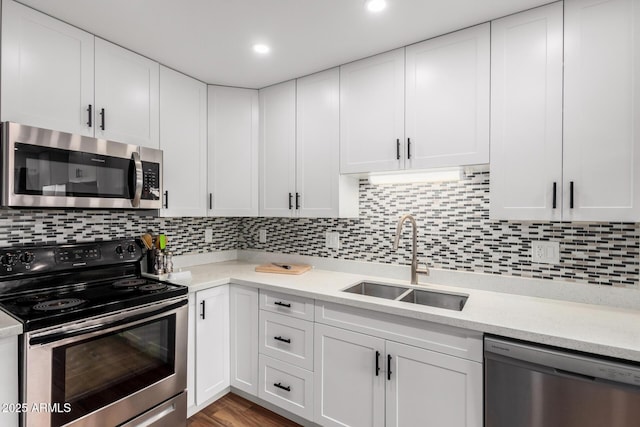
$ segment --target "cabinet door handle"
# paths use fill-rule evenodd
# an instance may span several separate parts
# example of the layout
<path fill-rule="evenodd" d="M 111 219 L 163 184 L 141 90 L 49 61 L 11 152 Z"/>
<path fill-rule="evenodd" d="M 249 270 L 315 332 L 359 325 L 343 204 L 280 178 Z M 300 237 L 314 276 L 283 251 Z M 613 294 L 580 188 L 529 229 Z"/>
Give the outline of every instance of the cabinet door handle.
<path fill-rule="evenodd" d="M 392 357 L 391 355 L 387 355 L 387 379 L 390 380 L 391 380 L 391 373 L 392 375 L 391 366 Z"/>
<path fill-rule="evenodd" d="M 570 208 L 573 209 L 574 207 L 574 183 L 572 180 L 570 183 Z"/>
<path fill-rule="evenodd" d="M 378 376 L 379 376 L 380 368 L 379 363 L 380 353 L 381 352 L 377 351 L 375 353 L 375 375 Z"/>
<path fill-rule="evenodd" d="M 274 339 L 275 340 L 283 342 L 289 344 L 291 343 L 291 339 L 284 338 L 280 336 L 275 336 Z"/>
<path fill-rule="evenodd" d="M 200 304 L 201 304 L 201 318 L 204 319 L 205 319 L 205 300 L 202 300 Z"/>
<path fill-rule="evenodd" d="M 400 160 L 400 142 L 398 138 L 396 141 L 397 160 Z"/>
<path fill-rule="evenodd" d="M 283 386 L 280 382 L 278 383 L 273 383 L 274 387 L 276 387 L 286 391 L 289 392 L 291 391 L 291 387 L 289 386 Z"/>
<path fill-rule="evenodd" d="M 288 193 L 289 199 L 289 210 L 293 209 L 292 199 L 293 197 L 292 193 Z"/>
<path fill-rule="evenodd" d="M 88 118 L 87 125 L 90 129 L 92 126 L 92 104 L 89 104 L 87 110 L 88 114 Z"/>
<path fill-rule="evenodd" d="M 167 189 L 164 193 L 165 199 L 165 201 L 164 208 L 168 209 L 168 191 Z"/>
<path fill-rule="evenodd" d="M 212 200 L 213 198 L 212 193 L 209 193 L 209 209 L 212 210 L 212 204 L 213 200 Z"/>
<path fill-rule="evenodd" d="M 410 161 L 411 157 L 411 143 L 410 138 L 407 138 L 407 157 Z"/>
<path fill-rule="evenodd" d="M 290 308 L 291 306 L 291 304 L 289 303 L 284 303 L 280 301 L 276 301 L 275 300 L 274 305 L 282 306 L 283 307 Z"/>
<path fill-rule="evenodd" d="M 553 196 L 552 205 L 552 209 L 556 209 L 557 207 L 556 198 L 557 200 L 557 184 L 555 181 L 553 184 Z"/>
<path fill-rule="evenodd" d="M 300 209 L 300 195 L 297 191 L 295 194 L 295 198 L 296 210 Z"/>
<path fill-rule="evenodd" d="M 101 124 L 100 126 L 101 130 L 105 131 L 105 110 L 103 107 L 100 112 L 101 120 Z"/>

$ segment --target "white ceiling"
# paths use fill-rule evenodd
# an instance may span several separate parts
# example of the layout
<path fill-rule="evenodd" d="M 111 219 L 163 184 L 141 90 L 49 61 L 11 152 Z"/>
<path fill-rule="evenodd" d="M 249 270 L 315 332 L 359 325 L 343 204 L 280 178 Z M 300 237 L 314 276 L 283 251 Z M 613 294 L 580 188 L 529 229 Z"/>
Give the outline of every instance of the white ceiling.
<path fill-rule="evenodd" d="M 545 4 L 550 0 L 388 0 L 388 9 L 375 16 L 364 9 L 364 0 L 53 0 L 19 0 L 23 3 L 208 83 L 253 88 L 259 88 L 335 66 L 529 8 Z M 259 57 L 250 48 L 257 42 L 268 43 L 272 49 L 270 55 Z"/>

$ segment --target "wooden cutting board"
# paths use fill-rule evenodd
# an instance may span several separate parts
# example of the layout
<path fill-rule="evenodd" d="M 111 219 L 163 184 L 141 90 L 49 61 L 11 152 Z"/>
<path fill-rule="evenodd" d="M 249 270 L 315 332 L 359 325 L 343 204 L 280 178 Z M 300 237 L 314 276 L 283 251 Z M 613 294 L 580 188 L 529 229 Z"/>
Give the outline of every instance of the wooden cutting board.
<path fill-rule="evenodd" d="M 278 264 L 288 265 L 292 268 L 287 269 L 271 264 L 265 264 L 255 267 L 255 271 L 258 272 L 295 275 L 299 275 L 309 271 L 312 267 L 311 265 L 301 264 L 296 264 L 280 263 Z"/>

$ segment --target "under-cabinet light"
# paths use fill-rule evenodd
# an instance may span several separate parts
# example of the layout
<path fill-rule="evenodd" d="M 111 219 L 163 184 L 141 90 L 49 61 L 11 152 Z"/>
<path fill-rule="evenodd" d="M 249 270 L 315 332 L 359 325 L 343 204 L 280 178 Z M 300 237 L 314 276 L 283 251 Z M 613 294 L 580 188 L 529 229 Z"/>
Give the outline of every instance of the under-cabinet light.
<path fill-rule="evenodd" d="M 398 184 L 424 182 L 439 182 L 460 180 L 462 176 L 462 169 L 442 169 L 438 170 L 419 172 L 398 173 L 378 174 L 371 174 L 368 178 L 369 182 L 374 185 L 385 184 Z"/>

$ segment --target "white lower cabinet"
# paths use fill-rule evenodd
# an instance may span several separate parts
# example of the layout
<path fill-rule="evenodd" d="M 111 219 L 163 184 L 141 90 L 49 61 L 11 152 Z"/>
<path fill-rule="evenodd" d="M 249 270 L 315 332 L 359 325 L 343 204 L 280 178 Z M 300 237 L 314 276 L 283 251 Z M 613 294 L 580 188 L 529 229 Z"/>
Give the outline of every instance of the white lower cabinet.
<path fill-rule="evenodd" d="M 261 310 L 260 315 L 260 329 L 259 333 L 260 341 L 260 353 L 271 356 L 283 361 L 300 367 L 309 370 L 313 370 L 313 332 L 314 324 L 311 322 L 279 314 Z"/>
<path fill-rule="evenodd" d="M 428 425 L 452 427 L 482 427 L 482 363 L 475 362 L 387 340 L 385 347 L 386 351 L 385 365 L 387 370 L 386 393 L 386 427 L 403 426 L 407 427 L 423 425 L 428 419 Z"/>
<path fill-rule="evenodd" d="M 198 292 L 189 296 L 188 398 L 189 416 L 209 403 L 230 385 L 299 417 L 323 426 L 402 427 L 426 426 L 445 427 L 482 427 L 483 421 L 482 334 L 457 328 L 404 317 L 232 284 Z"/>
<path fill-rule="evenodd" d="M 325 325 L 315 324 L 315 391 L 315 422 L 324 426 L 384 426 L 385 398 L 385 385 L 383 365 L 384 340 L 379 338 Z"/>
<path fill-rule="evenodd" d="M 479 427 L 483 425 L 483 409 L 481 347 L 481 337 L 464 331 L 421 322 L 423 328 L 430 336 L 427 341 L 411 333 L 416 325 L 414 320 L 326 303 L 318 303 L 316 307 L 316 321 L 331 323 L 341 327 L 315 323 L 315 379 L 315 422 L 325 426 L 397 426 L 410 427 L 422 425 L 454 427 Z M 368 314 L 378 319 L 376 336 L 344 329 L 367 330 L 372 327 Z M 469 359 L 431 350 L 427 348 L 449 349 L 456 354 L 468 354 Z M 420 344 L 422 348 L 388 339 L 392 338 Z"/>
<path fill-rule="evenodd" d="M 259 360 L 260 384 L 258 396 L 263 399 L 301 417 L 311 420 L 313 416 L 313 372 L 267 356 L 260 353 Z"/>
<path fill-rule="evenodd" d="M 229 285 L 224 285 L 197 292 L 195 296 L 196 300 L 195 311 L 195 394 L 196 405 L 201 405 L 229 387 Z"/>
<path fill-rule="evenodd" d="M 187 362 L 187 408 L 189 412 L 196 404 L 195 391 L 195 349 L 196 301 L 195 303 L 196 298 L 195 293 L 189 294 L 188 307 L 188 329 Z"/>
<path fill-rule="evenodd" d="M 258 397 L 303 418 L 313 421 L 314 409 L 314 372 L 314 352 L 313 348 L 314 332 L 314 300 L 307 298 L 260 290 L 259 327 L 259 384 Z"/>
<path fill-rule="evenodd" d="M 0 402 L 7 404 L 11 407 L 11 404 L 17 404 L 19 401 L 19 382 L 17 366 L 18 366 L 18 336 L 13 336 L 0 339 L 0 359 L 2 368 L 0 374 L 2 381 L 0 388 Z M 19 411 L 8 411 L 4 410 L 0 412 L 0 426 L 18 426 Z"/>
<path fill-rule="evenodd" d="M 257 289 L 236 285 L 230 285 L 230 385 L 252 395 L 258 395 L 258 353 L 259 339 L 258 308 L 259 294 Z"/>

